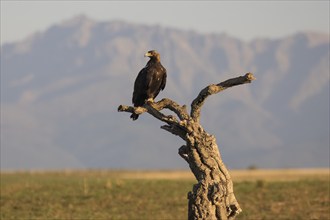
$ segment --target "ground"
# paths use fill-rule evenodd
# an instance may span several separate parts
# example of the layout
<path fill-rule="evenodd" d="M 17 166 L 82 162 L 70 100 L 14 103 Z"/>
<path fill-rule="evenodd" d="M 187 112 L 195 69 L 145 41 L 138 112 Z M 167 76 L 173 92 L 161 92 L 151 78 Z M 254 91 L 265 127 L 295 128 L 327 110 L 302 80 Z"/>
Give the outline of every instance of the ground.
<path fill-rule="evenodd" d="M 97 219 L 101 220 L 116 219 L 187 219 L 187 193 L 195 182 L 191 173 L 186 171 L 79 171 L 38 172 L 1 172 L 1 179 L 0 220 L 13 219 L 76 219 Z M 330 219 L 329 181 L 329 169 L 305 170 L 252 170 L 230 171 L 234 181 L 234 188 L 235 194 L 243 210 L 237 219 L 270 219 L 319 219 L 326 220 Z"/>

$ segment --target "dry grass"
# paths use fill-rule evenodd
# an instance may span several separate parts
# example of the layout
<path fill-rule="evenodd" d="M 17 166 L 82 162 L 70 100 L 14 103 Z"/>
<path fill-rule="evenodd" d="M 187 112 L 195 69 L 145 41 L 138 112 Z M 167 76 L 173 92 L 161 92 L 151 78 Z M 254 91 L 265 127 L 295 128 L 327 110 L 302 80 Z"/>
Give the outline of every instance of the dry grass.
<path fill-rule="evenodd" d="M 53 171 L 49 171 L 35 170 L 33 171 L 3 171 L 2 173 L 6 174 L 15 173 L 20 173 L 41 174 L 58 173 L 69 176 L 72 174 L 86 176 L 96 176 L 100 177 L 105 176 L 118 179 L 138 179 L 161 180 L 161 179 L 168 180 L 194 180 L 194 177 L 191 171 L 185 170 L 157 170 L 153 171 L 137 170 L 73 170 Z M 314 168 L 312 169 L 265 169 L 243 170 L 230 170 L 231 178 L 232 176 L 233 181 L 255 181 L 259 180 L 268 181 L 291 181 L 309 179 L 330 180 L 330 169 L 322 168 Z"/>
<path fill-rule="evenodd" d="M 258 180 L 269 181 L 294 181 L 298 180 L 311 179 L 326 180 L 330 181 L 330 169 L 285 169 L 279 170 L 281 169 L 275 170 L 260 170 L 256 169 L 258 170 L 234 170 L 230 172 L 234 181 L 254 181 Z"/>
<path fill-rule="evenodd" d="M 330 169 L 281 169 L 275 170 L 257 169 L 255 170 L 234 170 L 230 171 L 233 181 L 255 181 L 259 180 L 268 181 L 292 181 L 306 179 L 317 179 L 330 180 Z M 192 172 L 188 171 L 123 171 L 118 174 L 118 178 L 131 179 L 153 179 L 186 180 L 193 180 L 194 178 Z"/>
<path fill-rule="evenodd" d="M 187 213 L 187 192 L 192 189 L 192 185 L 197 182 L 189 171 L 107 171 L 103 170 L 91 171 L 44 171 L 22 172 L 1 172 L 0 220 L 18 219 L 22 220 L 39 219 L 56 219 L 60 220 L 69 219 L 81 220 L 92 219 L 106 220 L 113 219 L 186 219 Z M 305 169 L 303 170 L 235 170 L 231 172 L 234 182 L 235 194 L 244 212 L 237 219 L 246 220 L 252 220 L 263 219 L 267 220 L 280 219 L 317 219 L 330 220 L 329 179 L 329 169 Z"/>

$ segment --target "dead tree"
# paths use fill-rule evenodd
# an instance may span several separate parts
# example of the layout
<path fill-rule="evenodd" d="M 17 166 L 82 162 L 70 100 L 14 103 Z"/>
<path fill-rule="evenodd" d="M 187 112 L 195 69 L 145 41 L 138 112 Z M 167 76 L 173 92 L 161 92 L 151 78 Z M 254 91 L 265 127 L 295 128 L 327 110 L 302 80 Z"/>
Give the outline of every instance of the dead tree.
<path fill-rule="evenodd" d="M 189 115 L 185 105 L 182 106 L 167 98 L 165 98 L 157 102 L 148 103 L 141 107 L 136 107 L 120 105 L 118 111 L 140 114 L 147 112 L 156 118 L 166 123 L 161 128 L 169 132 L 182 138 L 187 143 L 179 148 L 179 155 L 188 163 L 191 170 L 199 183 L 194 185 L 192 191 L 188 193 L 188 219 L 219 219 L 224 220 L 229 219 L 233 219 L 242 211 L 234 195 L 232 180 L 226 167 L 223 162 L 214 136 L 207 133 L 199 123 L 200 117 L 201 109 L 207 97 L 220 92 L 230 87 L 243 84 L 248 83 L 255 79 L 252 73 L 248 73 L 243 76 L 230 79 L 215 85 L 215 84 L 210 85 L 203 89 L 191 104 L 191 111 Z M 169 109 L 176 115 L 166 115 L 160 112 L 162 109 Z"/>

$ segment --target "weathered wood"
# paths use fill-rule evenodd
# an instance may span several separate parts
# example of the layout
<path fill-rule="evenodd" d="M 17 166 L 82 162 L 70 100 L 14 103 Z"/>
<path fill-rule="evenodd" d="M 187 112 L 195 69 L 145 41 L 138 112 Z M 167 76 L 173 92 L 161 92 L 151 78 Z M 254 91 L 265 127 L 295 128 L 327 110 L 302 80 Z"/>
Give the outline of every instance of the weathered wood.
<path fill-rule="evenodd" d="M 196 178 L 197 182 L 193 187 L 192 191 L 188 193 L 188 220 L 199 219 L 220 219 L 222 220 L 233 219 L 242 211 L 234 195 L 232 180 L 228 171 L 222 160 L 216 140 L 214 136 L 207 133 L 199 123 L 201 109 L 207 97 L 234 86 L 249 83 L 255 78 L 252 73 L 248 73 L 243 76 L 230 79 L 215 85 L 210 85 L 203 89 L 191 104 L 191 111 L 189 115 L 185 105 L 181 106 L 174 101 L 166 98 L 154 103 L 147 103 L 142 107 L 136 107 L 121 105 L 118 107 L 118 111 L 139 114 L 147 112 L 156 118 L 166 123 L 161 128 L 169 132 L 182 138 L 187 143 L 179 148 L 179 155 L 188 163 L 191 170 Z M 171 110 L 176 115 L 166 115 L 160 112 L 164 108 Z"/>
<path fill-rule="evenodd" d="M 201 108 L 205 101 L 207 97 L 213 94 L 215 94 L 228 88 L 239 85 L 249 83 L 251 83 L 251 81 L 256 79 L 253 75 L 252 73 L 247 73 L 243 76 L 238 77 L 230 79 L 229 79 L 216 85 L 212 84 L 204 88 L 199 94 L 193 101 L 191 105 L 191 116 L 195 121 L 199 121 Z"/>

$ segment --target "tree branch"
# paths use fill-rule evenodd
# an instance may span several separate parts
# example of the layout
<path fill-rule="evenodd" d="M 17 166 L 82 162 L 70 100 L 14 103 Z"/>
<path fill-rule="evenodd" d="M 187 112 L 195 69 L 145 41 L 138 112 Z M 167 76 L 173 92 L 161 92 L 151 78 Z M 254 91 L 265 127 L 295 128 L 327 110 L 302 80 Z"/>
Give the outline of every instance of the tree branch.
<path fill-rule="evenodd" d="M 122 105 L 119 106 L 118 109 L 119 112 L 127 112 L 131 113 L 140 114 L 147 112 L 156 118 L 168 124 L 161 126 L 161 128 L 171 133 L 179 136 L 185 140 L 186 133 L 187 131 L 183 122 L 185 120 L 189 120 L 189 115 L 186 109 L 185 105 L 181 106 L 174 101 L 165 97 L 164 99 L 154 103 L 149 102 L 143 105 L 143 107 L 137 107 Z M 179 119 L 179 121 L 175 116 L 171 115 L 165 115 L 159 111 L 164 110 L 165 108 L 175 112 Z"/>
<path fill-rule="evenodd" d="M 170 110 L 174 112 L 178 116 L 180 120 L 188 119 L 189 115 L 186 109 L 186 105 L 181 106 L 171 99 L 165 98 L 161 100 L 153 103 L 149 102 L 145 104 L 141 107 L 137 107 L 122 105 L 119 106 L 118 109 L 119 112 L 128 112 L 137 114 L 141 114 L 145 112 L 147 112 L 152 115 L 158 119 L 162 117 L 157 113 L 165 108 Z M 167 116 L 166 116 L 164 117 L 169 117 Z"/>
<path fill-rule="evenodd" d="M 239 85 L 249 83 L 254 80 L 256 79 L 252 73 L 248 73 L 243 76 L 240 76 L 235 78 L 229 79 L 216 85 L 212 84 L 204 88 L 199 94 L 193 101 L 191 104 L 191 111 L 190 115 L 194 121 L 199 122 L 200 116 L 201 108 L 205 101 L 209 96 L 220 92 L 228 88 Z"/>

